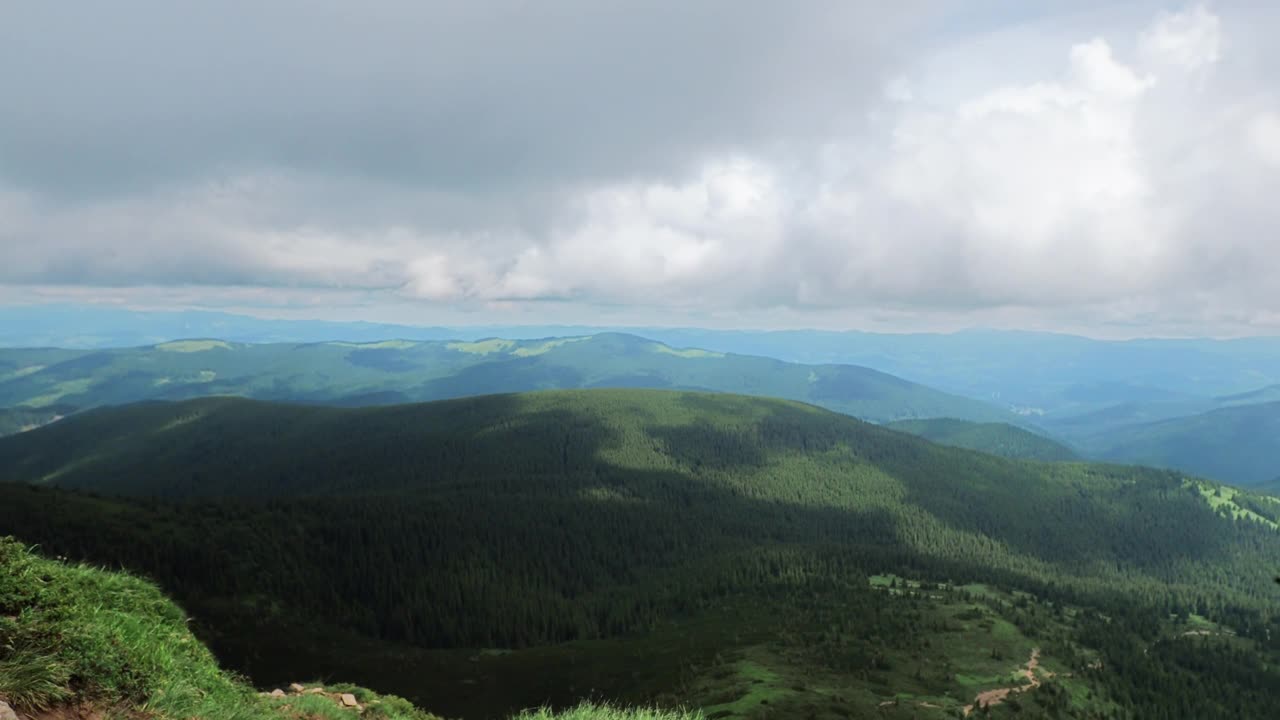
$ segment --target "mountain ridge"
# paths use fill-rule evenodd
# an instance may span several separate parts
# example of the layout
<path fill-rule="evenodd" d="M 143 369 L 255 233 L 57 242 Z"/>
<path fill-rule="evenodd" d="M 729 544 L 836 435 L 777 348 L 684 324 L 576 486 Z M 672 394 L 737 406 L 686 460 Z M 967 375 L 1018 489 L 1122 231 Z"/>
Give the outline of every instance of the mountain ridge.
<path fill-rule="evenodd" d="M 1112 431 L 1094 452 L 1099 457 L 1113 461 L 1138 463 L 1161 467 L 1176 467 L 1189 472 L 1233 484 L 1248 486 L 1272 481 L 1280 471 L 1280 452 L 1274 440 L 1280 436 L 1280 400 L 1264 403 L 1221 407 L 1199 414 L 1161 420 Z"/>
<path fill-rule="evenodd" d="M 59 403 L 88 407 L 150 399 L 172 399 L 233 394 L 269 400 L 341 405 L 400 403 L 507 392 L 584 387 L 652 387 L 744 393 L 813 402 L 844 413 L 878 421 L 943 415 L 979 420 L 1014 420 L 1011 414 L 995 406 L 939 391 L 868 368 L 849 365 L 808 366 L 765 358 L 675 347 L 633 335 L 606 333 L 600 335 L 516 340 L 490 338 L 473 341 L 381 341 L 366 343 L 331 342 L 299 344 L 254 345 L 204 339 L 174 341 L 146 347 L 114 350 L 0 350 L 0 405 L 38 407 Z"/>
<path fill-rule="evenodd" d="M 945 445 L 983 452 L 1012 459 L 1037 460 L 1055 462 L 1080 460 L 1079 455 L 1069 447 L 1050 438 L 1007 423 L 978 423 L 950 418 L 893 421 L 884 425 L 888 428 L 905 432 Z"/>

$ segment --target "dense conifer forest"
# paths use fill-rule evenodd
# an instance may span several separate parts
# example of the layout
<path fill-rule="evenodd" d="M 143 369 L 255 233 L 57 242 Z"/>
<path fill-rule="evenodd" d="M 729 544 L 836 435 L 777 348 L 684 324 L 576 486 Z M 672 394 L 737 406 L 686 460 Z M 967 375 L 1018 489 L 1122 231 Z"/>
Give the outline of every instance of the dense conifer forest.
<path fill-rule="evenodd" d="M 1016 461 L 950 448 L 801 404 L 730 396 L 637 390 L 550 392 L 381 408 L 342 409 L 279 405 L 226 398 L 99 409 L 0 442 L 0 465 L 17 484 L 0 485 L 0 529 L 52 553 L 120 567 L 152 577 L 195 614 L 201 634 L 234 666 L 251 673 L 321 673 L 335 668 L 333 637 L 350 637 L 350 658 L 392 647 L 432 667 L 472 661 L 511 681 L 504 696 L 474 700 L 433 680 L 380 676 L 428 708 L 480 717 L 538 703 L 540 692 L 568 705 L 591 694 L 575 682 L 553 683 L 526 662 L 547 648 L 642 648 L 676 621 L 728 623 L 739 641 L 710 643 L 723 655 L 750 632 L 734 613 L 794 617 L 791 630 L 767 633 L 775 665 L 821 667 L 863 687 L 892 654 L 921 654 L 970 592 L 991 620 L 1026 642 L 1042 636 L 1046 662 L 1073 676 L 1062 706 L 1104 717 L 1240 717 L 1239 708 L 1280 700 L 1280 678 L 1269 668 L 1280 637 L 1273 570 L 1280 566 L 1280 502 L 1168 472 L 1120 466 Z M 631 685 L 640 702 L 694 691 L 718 665 L 694 648 L 670 678 Z M 905 673 L 920 695 L 960 700 L 967 676 L 960 667 L 930 685 Z M 1057 691 L 1047 683 L 1014 699 L 1051 717 Z M 877 585 L 887 576 L 930 589 L 902 595 Z M 1220 685 L 1224 693 L 1192 692 L 1188 672 Z M 268 662 L 252 649 L 267 635 L 281 638 Z M 1021 661 L 1022 647 L 999 657 L 1012 669 Z M 900 663 L 878 691 L 891 696 Z M 514 656 L 466 656 L 495 647 Z M 1131 714 L 1168 704 L 1165 715 Z"/>

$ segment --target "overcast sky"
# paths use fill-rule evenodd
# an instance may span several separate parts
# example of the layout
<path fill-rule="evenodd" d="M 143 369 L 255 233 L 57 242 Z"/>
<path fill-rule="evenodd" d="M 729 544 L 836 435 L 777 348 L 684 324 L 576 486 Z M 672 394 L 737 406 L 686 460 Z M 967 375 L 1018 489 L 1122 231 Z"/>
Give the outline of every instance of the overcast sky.
<path fill-rule="evenodd" d="M 67 3 L 0 1 L 0 303 L 93 302 L 148 308 L 209 307 L 270 315 L 450 324 L 581 323 L 914 330 L 985 326 L 1064 330 L 1106 336 L 1280 334 L 1280 22 L 1266 0 L 1194 4 L 987 0 L 855 2 L 529 0 L 525 2 L 132 1 Z"/>

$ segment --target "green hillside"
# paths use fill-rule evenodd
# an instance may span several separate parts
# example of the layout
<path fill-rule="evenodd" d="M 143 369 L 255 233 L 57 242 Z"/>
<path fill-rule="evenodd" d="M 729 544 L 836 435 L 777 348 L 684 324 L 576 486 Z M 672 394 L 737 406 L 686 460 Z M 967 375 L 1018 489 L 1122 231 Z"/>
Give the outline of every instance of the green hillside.
<path fill-rule="evenodd" d="M 173 400 L 216 395 L 236 395 L 276 401 L 350 405 L 375 405 L 547 389 L 607 387 L 639 387 L 707 390 L 796 399 L 875 421 L 944 416 L 987 421 L 1009 420 L 1012 416 L 997 407 L 942 392 L 866 368 L 847 365 L 799 365 L 766 358 L 675 348 L 627 334 L 521 340 L 492 339 L 473 342 L 407 342 L 284 344 L 253 345 L 212 340 L 186 340 L 139 348 L 88 351 L 0 349 L 0 406 L 42 408 L 58 402 L 85 408 L 155 399 Z"/>
<path fill-rule="evenodd" d="M 1225 408 L 1262 404 L 1280 401 L 1280 385 L 1272 385 L 1247 392 L 1215 397 L 1186 395 L 1137 399 L 1118 399 L 1099 408 L 1083 412 L 1065 412 L 1038 418 L 1039 422 L 1059 436 L 1070 439 L 1084 447 L 1092 449 L 1105 449 L 1117 433 L 1124 437 L 1138 427 L 1164 421 L 1190 417 Z"/>
<path fill-rule="evenodd" d="M 37 408 L 26 407 L 8 408 L 0 408 L 0 437 L 30 430 L 58 420 L 74 412 L 74 408 L 61 405 L 53 405 Z"/>
<path fill-rule="evenodd" d="M 152 584 L 129 575 L 42 558 L 12 538 L 0 537 L 0 703 L 31 717 L 118 717 L 219 720 L 355 720 L 364 717 L 380 720 L 440 720 L 401 699 L 343 683 L 293 685 L 289 691 L 257 692 L 243 680 L 222 670 L 211 653 L 191 634 L 185 614 Z M 514 720 L 696 720 L 696 715 L 627 711 L 584 705 L 560 716 L 532 711 Z"/>
<path fill-rule="evenodd" d="M 448 716 L 491 718 L 545 702 L 561 708 L 589 698 L 703 708 L 710 717 L 819 716 L 951 717 L 984 693 L 1016 686 L 1026 691 L 992 711 L 1026 717 L 1134 717 L 1135 708 L 1177 708 L 1168 717 L 1249 717 L 1280 700 L 1276 661 L 1280 589 L 1270 579 L 1280 560 L 1277 501 L 1161 471 L 1103 465 L 1027 463 L 954 449 L 802 404 L 736 396 L 642 390 L 597 390 L 505 395 L 405 406 L 349 409 L 276 405 L 231 397 L 97 409 L 0 442 L 4 478 L 46 486 L 0 485 L 0 528 L 53 553 L 126 567 L 154 578 L 196 614 L 198 630 L 220 656 L 261 684 L 304 677 L 339 677 L 409 698 Z M 88 491 L 133 494 L 132 500 L 87 496 Z"/>
<path fill-rule="evenodd" d="M 944 445 L 974 450 L 1013 459 L 1048 461 L 1068 461 L 1078 459 L 1077 455 L 1069 448 L 1051 439 L 1005 423 L 978 423 L 946 418 L 896 421 L 885 425 L 889 428 L 919 436 Z"/>
<path fill-rule="evenodd" d="M 1254 485 L 1272 480 L 1280 474 L 1280 401 L 1228 407 L 1200 414 L 1118 429 L 1095 439 L 1090 449 L 1094 455 L 1112 460 L 1173 468 L 1233 484 Z"/>

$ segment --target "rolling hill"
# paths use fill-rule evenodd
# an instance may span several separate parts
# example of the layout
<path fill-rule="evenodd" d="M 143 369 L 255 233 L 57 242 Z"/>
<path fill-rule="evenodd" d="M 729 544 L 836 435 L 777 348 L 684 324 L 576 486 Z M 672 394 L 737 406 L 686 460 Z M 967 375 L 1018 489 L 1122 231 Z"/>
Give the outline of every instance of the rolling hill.
<path fill-rule="evenodd" d="M 335 408 L 218 398 L 95 409 L 0 441 L 0 480 L 0 520 L 0 529 L 55 554 L 123 567 L 153 578 L 194 613 L 198 633 L 234 668 L 267 685 L 304 677 L 339 677 L 403 696 L 450 717 L 491 718 L 545 702 L 564 707 L 598 695 L 630 703 L 697 706 L 716 717 L 760 717 L 762 702 L 780 716 L 952 717 L 1034 660 L 1049 671 L 994 716 L 1133 716 L 1133 708 L 1190 708 L 1188 717 L 1249 717 L 1279 685 L 1264 638 L 1280 634 L 1272 612 L 1280 592 L 1270 576 L 1280 560 L 1280 501 L 1153 469 L 1015 461 L 943 446 L 802 403 L 718 394 L 630 389 L 554 391 L 385 407 Z"/>
<path fill-rule="evenodd" d="M 1211 397 L 1176 396 L 1169 394 L 1164 397 L 1155 396 L 1144 400 L 1132 399 L 1117 401 L 1095 410 L 1040 418 L 1039 422 L 1056 433 L 1090 448 L 1105 449 L 1117 431 L 1124 433 L 1136 427 L 1173 419 L 1189 417 L 1227 408 L 1263 404 L 1280 401 L 1280 386 L 1272 385 L 1248 392 Z"/>
<path fill-rule="evenodd" d="M 1093 454 L 1110 460 L 1173 468 L 1233 484 L 1254 485 L 1270 481 L 1280 475 L 1280 447 L 1276 441 L 1280 436 L 1280 401 L 1227 407 L 1205 413 L 1116 429 L 1093 441 Z"/>
<path fill-rule="evenodd" d="M 11 408 L 0 408 L 0 437 L 30 430 L 56 421 L 75 412 L 75 408 L 62 405 L 52 405 L 38 408 L 23 407 Z"/>
<path fill-rule="evenodd" d="M 760 331 L 711 330 L 692 328 L 653 328 L 637 332 L 661 342 L 772 357 L 788 361 L 810 363 L 847 363 L 863 365 L 946 391 L 1049 417 L 1081 414 L 1120 404 L 1170 402 L 1245 393 L 1280 382 L 1280 338 L 1103 340 L 1055 333 L 974 329 L 945 334 L 802 330 Z"/>
<path fill-rule="evenodd" d="M 176 341 L 143 348 L 107 350 L 0 350 L 0 406 L 40 408 L 63 402 L 85 408 L 155 399 L 171 400 L 214 395 L 237 395 L 276 401 L 352 405 L 378 405 L 545 389 L 607 387 L 645 387 L 719 391 L 796 399 L 875 421 L 943 416 L 983 421 L 1011 420 L 1012 415 L 991 405 L 944 393 L 866 368 L 846 365 L 807 366 L 757 357 L 675 348 L 627 334 L 600 335 L 523 341 L 492 339 L 473 342 L 382 342 L 249 345 L 215 340 Z"/>
<path fill-rule="evenodd" d="M 551 336 L 577 336 L 616 332 L 639 335 L 676 347 L 696 347 L 725 353 L 768 357 L 790 362 L 861 365 L 959 395 L 1049 416 L 1078 415 L 1116 405 L 1198 399 L 1248 392 L 1280 382 L 1280 338 L 1106 340 L 1052 333 L 973 329 L 952 333 L 889 333 L 807 330 L 765 331 L 659 327 L 494 326 L 449 328 L 307 320 L 269 320 L 242 315 L 204 312 L 149 312 L 81 305 L 32 305 L 0 310 L 0 346 L 19 347 L 46 346 L 92 348 L 139 346 L 193 337 L 216 337 L 235 342 L 315 342 L 333 339 L 368 342 L 394 337 L 417 341 L 476 340 L 489 336 L 530 339 Z"/>
<path fill-rule="evenodd" d="M 973 450 L 1013 459 L 1049 461 L 1070 461 L 1079 459 L 1075 452 L 1061 443 L 1021 428 L 1004 423 L 977 423 L 946 418 L 898 421 L 886 424 L 889 428 L 919 436 L 940 444 Z"/>

